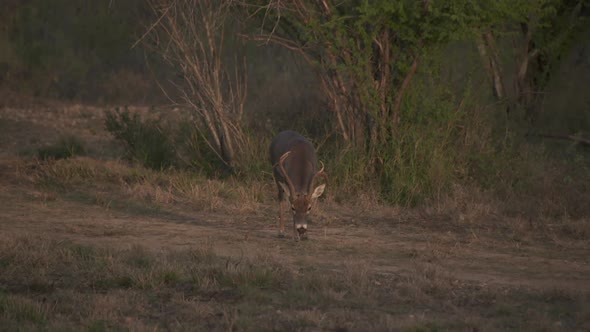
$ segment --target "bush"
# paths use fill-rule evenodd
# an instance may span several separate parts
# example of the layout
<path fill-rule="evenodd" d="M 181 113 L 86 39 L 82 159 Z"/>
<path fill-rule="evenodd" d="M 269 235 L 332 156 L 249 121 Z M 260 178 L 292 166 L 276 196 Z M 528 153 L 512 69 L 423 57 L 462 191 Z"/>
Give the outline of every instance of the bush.
<path fill-rule="evenodd" d="M 106 129 L 117 139 L 125 143 L 126 155 L 128 159 L 139 162 L 146 167 L 154 169 L 161 169 L 169 167 L 175 164 L 176 160 L 176 152 L 169 132 L 155 119 L 141 119 L 140 115 L 136 113 L 132 114 L 126 109 L 122 111 L 118 108 L 114 111 L 107 111 L 105 121 Z"/>
<path fill-rule="evenodd" d="M 197 128 L 195 123 L 188 121 L 181 121 L 176 133 L 174 135 L 176 149 L 178 159 L 182 162 L 182 166 L 186 166 L 200 171 L 209 176 L 215 176 L 221 174 L 224 167 L 223 162 L 218 158 L 213 149 L 208 146 L 207 139 Z"/>

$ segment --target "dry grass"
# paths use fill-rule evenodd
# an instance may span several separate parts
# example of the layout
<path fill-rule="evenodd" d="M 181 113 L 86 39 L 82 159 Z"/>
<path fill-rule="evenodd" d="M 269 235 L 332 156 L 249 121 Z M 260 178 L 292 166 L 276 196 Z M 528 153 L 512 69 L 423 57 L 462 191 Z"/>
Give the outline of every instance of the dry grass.
<path fill-rule="evenodd" d="M 218 256 L 206 247 L 196 247 L 178 251 L 150 251 L 143 247 L 133 246 L 126 249 L 106 249 L 70 242 L 60 242 L 41 237 L 3 237 L 0 242 L 0 324 L 5 328 L 56 330 L 68 329 L 193 330 L 301 330 L 329 329 L 350 330 L 453 330 L 478 329 L 563 330 L 587 328 L 589 294 L 556 289 L 545 291 L 501 288 L 465 283 L 429 264 L 418 263 L 413 271 L 405 276 L 374 273 L 368 265 L 348 265 L 342 273 L 311 266 L 294 269 L 267 255 L 253 259 Z"/>
<path fill-rule="evenodd" d="M 275 187 L 270 175 L 267 180 L 213 179 L 188 171 L 155 171 L 117 161 L 102 161 L 86 157 L 76 157 L 71 159 L 42 161 L 21 159 L 15 161 L 13 181 L 35 187 L 28 193 L 34 198 L 48 203 L 60 199 L 81 201 L 110 210 L 121 210 L 143 214 L 163 213 L 171 208 L 188 208 L 193 211 L 250 216 L 262 214 L 272 219 L 276 214 Z M 473 242 L 485 242 L 485 236 L 504 237 L 521 244 L 534 243 L 540 240 L 567 247 L 586 247 L 590 238 L 590 223 L 584 215 L 575 217 L 568 214 L 552 216 L 541 213 L 534 215 L 524 213 L 514 214 L 506 211 L 514 207 L 529 203 L 517 201 L 511 205 L 499 199 L 492 193 L 471 187 L 456 186 L 451 194 L 423 208 L 408 210 L 382 205 L 370 192 L 350 199 L 350 201 L 337 203 L 329 191 L 324 200 L 314 207 L 313 218 L 326 228 L 338 221 L 338 215 L 348 215 L 362 224 L 375 223 L 381 220 L 391 224 L 393 215 L 398 222 L 414 224 L 444 232 L 452 231 L 463 235 L 463 241 Z M 429 260 L 448 255 L 447 242 L 438 247 L 436 243 L 429 242 Z M 425 256 L 423 249 L 416 249 L 415 253 Z M 452 238 L 446 242 L 457 240 Z"/>
<path fill-rule="evenodd" d="M 39 195 L 53 197 L 58 193 L 80 191 L 92 196 L 95 202 L 106 207 L 110 206 L 110 202 L 106 195 L 100 192 L 115 192 L 123 198 L 135 200 L 156 206 L 162 206 L 172 204 L 188 204 L 194 209 L 212 212 L 233 212 L 243 214 L 252 214 L 258 211 L 262 203 L 272 200 L 271 181 L 267 183 L 256 181 L 220 180 L 208 179 L 204 176 L 186 171 L 155 171 L 136 166 L 131 166 L 119 161 L 101 161 L 84 157 L 78 157 L 65 160 L 49 161 L 19 161 L 17 175 L 44 190 Z"/>

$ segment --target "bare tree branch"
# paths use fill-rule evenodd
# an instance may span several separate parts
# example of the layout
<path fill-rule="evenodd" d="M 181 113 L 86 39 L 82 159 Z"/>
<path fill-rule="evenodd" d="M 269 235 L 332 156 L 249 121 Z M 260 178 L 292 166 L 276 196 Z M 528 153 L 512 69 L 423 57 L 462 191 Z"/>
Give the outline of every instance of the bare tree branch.
<path fill-rule="evenodd" d="M 138 42 L 151 35 L 151 44 L 160 51 L 166 61 L 180 70 L 184 81 L 184 85 L 173 84 L 180 92 L 182 103 L 194 112 L 197 120 L 195 127 L 215 155 L 230 169 L 235 169 L 237 159 L 236 154 L 241 150 L 237 147 L 244 142 L 244 135 L 239 122 L 243 113 L 246 91 L 246 83 L 245 66 L 243 71 L 237 67 L 245 65 L 245 60 L 240 62 L 235 58 L 233 70 L 228 71 L 222 57 L 226 40 L 225 25 L 233 0 L 150 0 L 154 12 L 158 18 L 150 27 Z M 165 40 L 167 44 L 161 45 L 161 40 Z"/>

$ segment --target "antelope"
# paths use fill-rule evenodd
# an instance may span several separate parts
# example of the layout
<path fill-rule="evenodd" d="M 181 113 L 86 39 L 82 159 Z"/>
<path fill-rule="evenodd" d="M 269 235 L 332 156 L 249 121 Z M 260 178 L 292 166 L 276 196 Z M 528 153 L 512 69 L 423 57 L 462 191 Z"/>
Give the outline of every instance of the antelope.
<path fill-rule="evenodd" d="M 279 215 L 279 237 L 284 237 L 284 226 L 282 216 L 282 204 L 285 194 L 289 200 L 293 217 L 293 237 L 296 241 L 307 238 L 307 216 L 310 212 L 314 202 L 323 194 L 326 184 L 322 184 L 313 189 L 317 178 L 321 175 L 327 182 L 327 176 L 324 170 L 324 165 L 321 161 L 321 169 L 317 171 L 318 163 L 315 148 L 305 137 L 294 131 L 287 130 L 279 133 L 272 141 L 270 145 L 270 160 L 273 167 L 273 174 L 278 191 Z"/>

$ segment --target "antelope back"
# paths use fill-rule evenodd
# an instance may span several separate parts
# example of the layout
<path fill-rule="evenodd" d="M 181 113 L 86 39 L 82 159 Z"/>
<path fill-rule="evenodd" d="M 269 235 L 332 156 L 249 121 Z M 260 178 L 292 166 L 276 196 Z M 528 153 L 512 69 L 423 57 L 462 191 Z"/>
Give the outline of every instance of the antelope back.
<path fill-rule="evenodd" d="M 280 159 L 285 153 L 290 152 L 289 156 L 284 161 L 283 166 L 293 185 L 294 192 L 290 195 L 308 194 L 310 190 L 314 176 L 317 171 L 317 158 L 315 150 L 313 146 L 306 138 L 294 131 L 283 131 L 274 138 L 270 146 L 270 157 L 273 169 L 275 180 L 286 184 L 287 181 L 278 167 L 273 167 L 278 164 Z"/>

